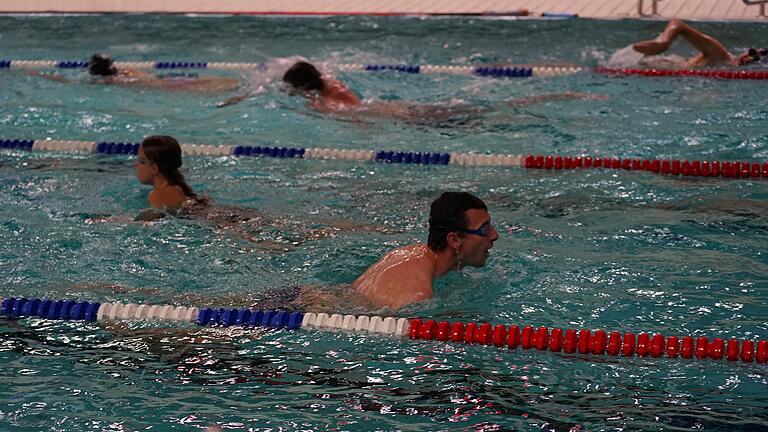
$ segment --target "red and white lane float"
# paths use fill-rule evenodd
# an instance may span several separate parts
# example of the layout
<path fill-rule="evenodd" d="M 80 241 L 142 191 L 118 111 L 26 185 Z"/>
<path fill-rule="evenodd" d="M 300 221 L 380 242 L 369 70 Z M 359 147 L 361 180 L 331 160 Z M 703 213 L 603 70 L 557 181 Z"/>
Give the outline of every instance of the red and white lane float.
<path fill-rule="evenodd" d="M 601 74 L 617 76 L 669 77 L 682 77 L 709 78 L 729 80 L 764 80 L 768 79 L 768 70 L 742 69 L 734 69 L 730 68 L 724 69 L 664 69 L 618 68 L 599 67 L 595 70 Z"/>

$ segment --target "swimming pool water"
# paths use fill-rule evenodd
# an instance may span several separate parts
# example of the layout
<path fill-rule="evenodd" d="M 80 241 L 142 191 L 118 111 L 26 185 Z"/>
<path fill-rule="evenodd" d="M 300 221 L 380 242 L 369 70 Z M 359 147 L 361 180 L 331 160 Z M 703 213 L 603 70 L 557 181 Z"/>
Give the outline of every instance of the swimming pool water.
<path fill-rule="evenodd" d="M 438 281 L 435 299 L 390 314 L 452 320 L 716 337 L 765 338 L 768 224 L 765 181 L 666 177 L 643 172 L 588 170 L 546 173 L 519 169 L 408 166 L 342 161 L 186 157 L 183 170 L 192 186 L 221 205 L 245 208 L 275 219 L 279 226 L 251 227 L 245 234 L 291 248 L 284 253 L 246 239 L 243 233 L 198 220 L 167 218 L 150 226 L 126 221 L 145 207 L 147 188 L 136 182 L 130 158 L 3 152 L 0 158 L 0 295 L 195 305 L 245 305 L 271 288 L 310 284 L 335 293 L 391 248 L 425 239 L 428 204 L 444 190 L 467 190 L 485 199 L 500 235 L 486 267 L 452 274 Z M 0 323 L 0 431 L 191 430 L 218 422 L 233 430 L 768 430 L 765 365 L 676 359 L 588 357 L 313 331 L 251 331 L 174 328 L 145 324 L 109 325 L 2 319 Z M 69 86 L 8 70 L 0 72 L 0 138 L 138 141 L 147 134 L 168 133 L 187 143 L 423 151 L 471 151 L 497 153 L 765 161 L 768 155 L 763 82 L 601 76 L 589 73 L 565 77 L 502 80 L 460 76 L 349 72 L 336 74 L 366 99 L 473 104 L 492 109 L 486 114 L 436 124 L 387 121 L 343 122 L 312 112 L 260 74 L 239 76 L 268 90 L 232 107 L 216 108 L 214 104 L 232 94 L 199 96 L 77 83 Z M 329 66 L 340 63 L 413 63 L 450 64 L 566 62 L 592 67 L 635 40 L 653 37 L 663 24 L 650 21 L 565 21 L 343 17 L 280 18 L 113 15 L 105 16 L 0 17 L 0 44 L 5 58 L 76 60 L 102 50 L 121 60 L 257 61 L 300 55 Z M 703 23 L 699 26 L 733 48 L 748 48 L 766 28 L 766 23 Z M 559 101 L 520 107 L 506 104 L 515 98 L 575 90 L 608 96 L 606 100 Z M 349 229 L 319 240 L 305 242 L 300 227 L 321 228 L 340 222 L 386 229 Z M 112 222 L 90 223 L 110 215 Z M 339 301 L 340 313 L 352 309 Z M 77 72 L 61 72 L 78 81 Z"/>

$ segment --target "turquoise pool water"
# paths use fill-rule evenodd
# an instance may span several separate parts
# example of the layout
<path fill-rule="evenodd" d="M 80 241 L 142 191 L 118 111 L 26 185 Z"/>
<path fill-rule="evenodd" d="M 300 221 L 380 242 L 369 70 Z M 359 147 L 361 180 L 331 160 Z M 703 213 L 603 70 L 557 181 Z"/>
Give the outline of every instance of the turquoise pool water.
<path fill-rule="evenodd" d="M 468 190 L 486 200 L 500 235 L 487 266 L 440 279 L 434 300 L 385 314 L 524 325 L 764 339 L 768 325 L 767 298 L 768 191 L 764 181 L 664 177 L 641 172 L 587 170 L 553 173 L 504 168 L 423 167 L 340 161 L 187 157 L 183 169 L 193 187 L 219 204 L 260 211 L 280 225 L 248 230 L 249 235 L 292 247 L 280 253 L 206 221 L 168 218 L 152 225 L 121 222 L 144 209 L 147 190 L 134 179 L 131 158 L 7 152 L 0 153 L 0 296 L 204 305 L 243 304 L 273 288 L 310 283 L 334 293 L 393 247 L 425 239 L 428 204 L 444 190 Z M 765 365 L 707 361 L 579 356 L 314 331 L 217 331 L 138 324 L 103 326 L 93 324 L 0 319 L 0 431 L 191 430 L 218 422 L 233 430 L 768 430 Z M 334 120 L 312 112 L 262 75 L 235 75 L 267 90 L 235 106 L 219 109 L 214 104 L 232 94 L 198 96 L 76 83 L 69 86 L 8 70 L 0 71 L 0 138 L 138 141 L 147 134 L 166 133 L 188 143 L 568 155 L 651 158 L 768 160 L 764 82 L 650 78 L 609 78 L 589 73 L 565 77 L 500 80 L 464 76 L 337 73 L 364 98 L 432 103 L 458 101 L 493 109 L 481 116 L 436 124 L 372 121 L 360 124 Z M 661 22 L 537 21 L 345 17 L 280 18 L 119 16 L 0 17 L 2 58 L 82 60 L 97 51 L 110 52 L 117 60 L 268 61 L 297 54 L 324 63 L 415 63 L 448 64 L 568 62 L 593 67 L 633 41 L 651 37 L 662 28 Z M 702 23 L 701 27 L 735 49 L 749 47 L 768 26 L 754 23 Z M 565 90 L 607 95 L 607 100 L 560 101 L 509 107 L 508 100 Z M 337 221 L 386 228 L 385 232 L 346 230 L 318 241 L 304 241 L 300 225 L 319 229 Z M 88 223 L 103 215 L 118 222 Z"/>

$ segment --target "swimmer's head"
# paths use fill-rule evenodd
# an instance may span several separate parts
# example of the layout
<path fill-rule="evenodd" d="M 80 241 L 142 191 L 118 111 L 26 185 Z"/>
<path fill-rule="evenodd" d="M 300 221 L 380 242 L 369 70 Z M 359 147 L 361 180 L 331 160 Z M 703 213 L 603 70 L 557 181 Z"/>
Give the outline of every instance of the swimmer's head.
<path fill-rule="evenodd" d="M 298 90 L 305 91 L 323 91 L 325 84 L 320 73 L 315 66 L 307 62 L 299 61 L 289 68 L 283 76 L 283 81 Z"/>
<path fill-rule="evenodd" d="M 162 135 L 147 136 L 141 143 L 135 165 L 137 178 L 144 184 L 153 184 L 156 176 L 161 175 L 171 184 L 180 187 L 186 196 L 191 198 L 202 204 L 206 203 L 207 199 L 198 197 L 186 181 L 179 169 L 182 165 L 182 151 L 180 145 L 176 139 L 170 136 Z"/>
<path fill-rule="evenodd" d="M 466 212 L 472 209 L 477 209 L 487 211 L 487 207 L 482 200 L 466 192 L 446 192 L 432 202 L 430 211 L 428 244 L 429 248 L 436 252 L 440 252 L 448 247 L 447 235 L 452 232 L 462 231 L 468 228 L 469 221 Z"/>
<path fill-rule="evenodd" d="M 113 60 L 108 56 L 104 54 L 94 54 L 91 59 L 88 65 L 89 74 L 99 76 L 109 76 L 117 74 L 117 68 L 113 64 Z"/>
<path fill-rule="evenodd" d="M 159 173 L 166 175 L 178 170 L 182 165 L 182 154 L 180 145 L 176 139 L 170 136 L 162 135 L 153 135 L 145 138 L 141 144 L 141 149 L 147 161 L 157 165 Z"/>
<path fill-rule="evenodd" d="M 484 266 L 492 248 L 499 235 L 491 223 L 491 218 L 483 201 L 467 193 L 461 192 L 448 192 L 443 194 L 432 203 L 430 214 L 428 246 L 433 252 L 440 253 L 449 250 L 453 261 L 451 268 L 457 270 L 465 266 L 480 267 Z"/>
<path fill-rule="evenodd" d="M 739 65 L 744 65 L 757 62 L 761 62 L 765 61 L 768 56 L 768 48 L 758 48 L 752 47 L 739 56 L 738 61 Z"/>

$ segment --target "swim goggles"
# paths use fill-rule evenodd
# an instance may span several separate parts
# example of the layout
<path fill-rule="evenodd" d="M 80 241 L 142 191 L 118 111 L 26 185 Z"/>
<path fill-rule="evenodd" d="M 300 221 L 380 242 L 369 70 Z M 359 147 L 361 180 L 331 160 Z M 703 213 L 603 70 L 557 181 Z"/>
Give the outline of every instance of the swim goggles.
<path fill-rule="evenodd" d="M 487 237 L 492 229 L 495 229 L 491 223 L 488 223 L 477 229 L 451 228 L 446 226 L 438 225 L 430 225 L 430 230 L 443 230 L 449 232 L 453 232 L 453 231 L 480 236 L 483 237 Z"/>

